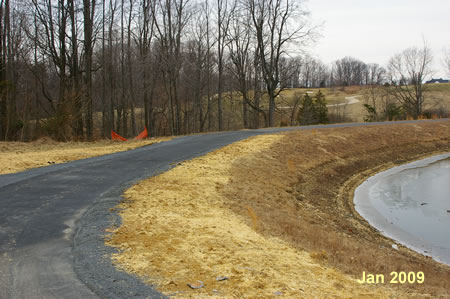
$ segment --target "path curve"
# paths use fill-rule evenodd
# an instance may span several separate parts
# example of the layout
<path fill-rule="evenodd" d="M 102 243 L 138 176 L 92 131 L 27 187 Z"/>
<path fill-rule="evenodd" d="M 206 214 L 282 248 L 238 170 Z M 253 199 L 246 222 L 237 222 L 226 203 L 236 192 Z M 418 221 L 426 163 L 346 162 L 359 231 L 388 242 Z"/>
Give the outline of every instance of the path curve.
<path fill-rule="evenodd" d="M 354 95 L 356 96 L 351 96 L 345 97 L 346 102 L 337 104 L 331 104 L 325 105 L 328 107 L 333 107 L 344 106 L 358 103 L 361 101 L 357 99 L 362 96 L 360 95 Z"/>
<path fill-rule="evenodd" d="M 385 125 L 393 122 L 383 123 L 356 123 L 287 128 L 277 128 L 226 132 L 187 136 L 129 151 L 31 170 L 15 174 L 0 175 L 0 298 L 149 298 L 158 298 L 163 296 L 133 276 L 113 268 L 109 257 L 113 250 L 103 244 L 106 228 L 113 224 L 120 225 L 120 220 L 116 214 L 110 211 L 121 199 L 123 191 L 140 180 L 168 170 L 179 162 L 199 156 L 226 145 L 252 136 L 289 130 L 363 126 L 368 125 Z M 414 121 L 395 122 L 395 124 L 410 123 Z"/>

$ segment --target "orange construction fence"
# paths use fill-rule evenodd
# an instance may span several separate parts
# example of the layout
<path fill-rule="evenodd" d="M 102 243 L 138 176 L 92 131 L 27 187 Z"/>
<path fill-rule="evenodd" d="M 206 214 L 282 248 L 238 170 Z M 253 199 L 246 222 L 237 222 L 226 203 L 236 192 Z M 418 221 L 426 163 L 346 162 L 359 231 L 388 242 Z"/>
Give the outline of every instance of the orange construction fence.
<path fill-rule="evenodd" d="M 134 139 L 138 140 L 143 139 L 148 137 L 148 132 L 146 126 L 145 129 Z"/>
<path fill-rule="evenodd" d="M 111 140 L 115 140 L 126 141 L 129 140 L 121 136 L 112 130 L 111 131 Z M 143 139 L 148 137 L 148 131 L 146 127 L 145 128 L 135 139 L 138 140 Z"/>
<path fill-rule="evenodd" d="M 123 137 L 111 130 L 111 140 L 116 140 L 127 141 L 127 139 Z"/>

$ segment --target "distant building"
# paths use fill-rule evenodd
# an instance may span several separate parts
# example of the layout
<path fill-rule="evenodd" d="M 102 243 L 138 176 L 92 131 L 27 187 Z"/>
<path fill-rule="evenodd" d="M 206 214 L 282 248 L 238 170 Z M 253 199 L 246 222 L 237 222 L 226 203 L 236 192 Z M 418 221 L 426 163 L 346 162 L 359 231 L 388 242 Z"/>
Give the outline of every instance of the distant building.
<path fill-rule="evenodd" d="M 450 83 L 450 81 L 449 80 L 445 80 L 441 78 L 439 79 L 432 79 L 428 81 L 426 81 L 426 84 L 437 83 Z"/>

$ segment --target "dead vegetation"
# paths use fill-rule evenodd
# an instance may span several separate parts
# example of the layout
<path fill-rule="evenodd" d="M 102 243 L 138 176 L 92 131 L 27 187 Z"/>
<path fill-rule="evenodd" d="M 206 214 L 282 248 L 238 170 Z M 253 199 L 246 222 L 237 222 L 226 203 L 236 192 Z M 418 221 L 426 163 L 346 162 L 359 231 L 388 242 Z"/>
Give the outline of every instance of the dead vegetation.
<path fill-rule="evenodd" d="M 154 138 L 143 140 L 130 140 L 126 142 L 119 141 L 103 140 L 92 142 L 57 142 L 48 137 L 44 137 L 32 142 L 27 143 L 23 142 L 0 142 L 0 174 L 14 173 L 28 169 L 62 163 L 70 161 L 88 158 L 132 149 L 172 139 L 168 137 L 162 138 Z"/>
<path fill-rule="evenodd" d="M 289 297 L 400 297 L 435 297 L 448 295 L 450 276 L 450 269 L 401 247 L 397 252 L 389 246 L 393 243 L 380 235 L 353 212 L 351 202 L 352 190 L 364 178 L 379 170 L 428 155 L 449 149 L 450 122 L 299 131 L 284 134 L 260 136 L 234 144 L 183 164 L 170 171 L 142 182 L 128 190 L 125 195 L 126 199 L 119 207 L 123 223 L 119 228 L 112 228 L 107 244 L 121 250 L 113 257 L 119 267 L 143 277 L 165 294 L 183 297 L 267 297 L 278 295 Z M 356 283 L 363 271 L 387 274 L 399 271 L 425 271 L 426 283 L 421 285 L 360 285 Z M 198 281 L 204 282 L 204 288 L 192 290 L 186 284 Z M 228 280 L 216 281 L 220 276 L 227 276 Z"/>
<path fill-rule="evenodd" d="M 230 200 L 230 210 L 244 216 L 248 207 L 252 208 L 262 224 L 260 230 L 264 235 L 280 237 L 297 248 L 311 252 L 311 256 L 325 265 L 336 268 L 346 273 L 358 276 L 364 271 L 372 273 L 381 273 L 388 277 L 391 271 L 424 271 L 426 278 L 426 285 L 401 285 L 421 293 L 433 296 L 448 296 L 450 287 L 450 269 L 403 248 L 398 251 L 391 248 L 392 241 L 381 236 L 354 212 L 352 201 L 353 190 L 366 178 L 378 171 L 428 155 L 450 149 L 450 122 L 372 127 L 312 130 L 288 133 L 268 150 L 251 159 L 236 161 L 232 171 L 233 182 L 227 185 L 223 191 L 224 196 Z"/>

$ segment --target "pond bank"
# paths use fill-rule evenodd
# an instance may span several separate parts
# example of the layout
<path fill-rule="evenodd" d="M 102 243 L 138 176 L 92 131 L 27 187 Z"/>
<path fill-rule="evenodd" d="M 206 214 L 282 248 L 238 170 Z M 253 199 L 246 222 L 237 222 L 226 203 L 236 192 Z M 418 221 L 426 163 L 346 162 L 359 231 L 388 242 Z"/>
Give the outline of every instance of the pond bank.
<path fill-rule="evenodd" d="M 447 153 L 417 161 L 381 172 L 367 180 L 355 190 L 355 208 L 358 213 L 383 234 L 418 252 L 431 257 L 440 262 L 450 265 L 450 184 L 450 153 Z"/>

